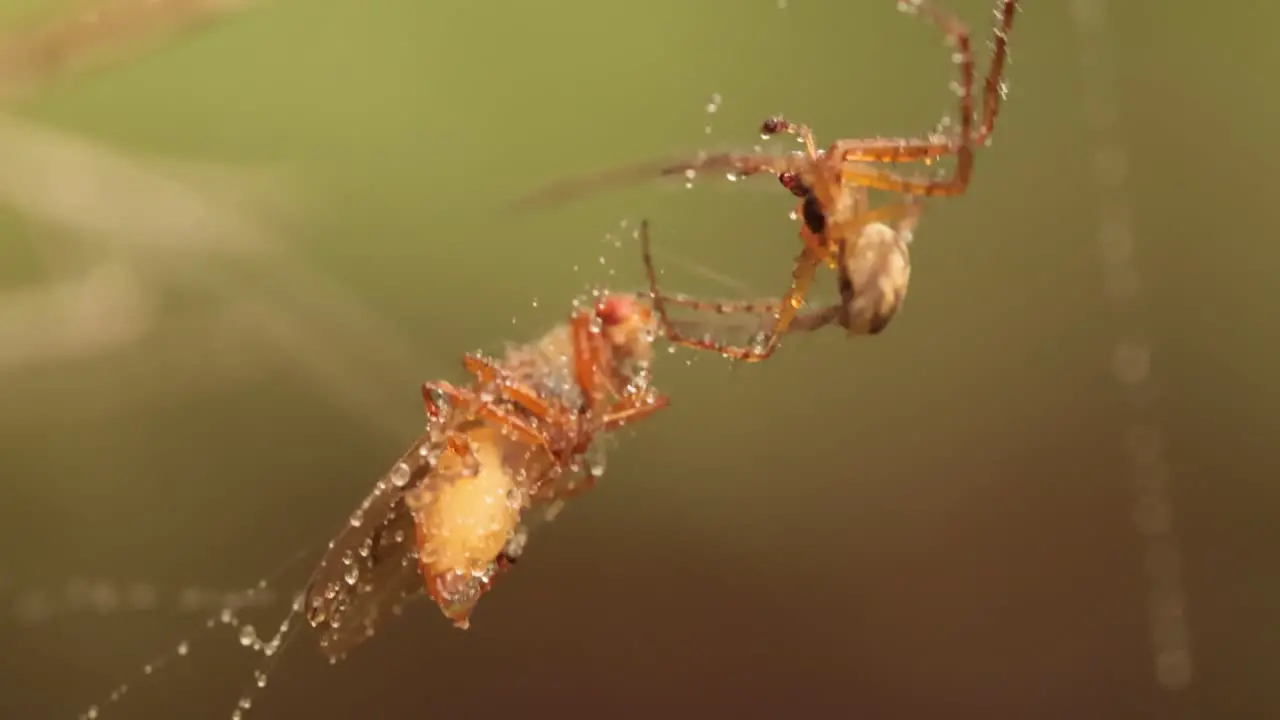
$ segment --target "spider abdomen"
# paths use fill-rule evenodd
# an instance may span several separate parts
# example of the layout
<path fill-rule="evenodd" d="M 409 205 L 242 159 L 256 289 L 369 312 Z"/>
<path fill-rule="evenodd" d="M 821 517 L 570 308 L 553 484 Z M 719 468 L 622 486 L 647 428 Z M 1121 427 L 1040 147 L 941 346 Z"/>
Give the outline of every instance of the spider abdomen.
<path fill-rule="evenodd" d="M 877 335 L 888 326 L 905 300 L 909 285 L 911 267 L 908 247 L 893 229 L 881 223 L 873 223 L 866 226 L 855 241 L 841 245 L 838 286 L 841 296 L 843 315 L 841 322 L 851 335 Z"/>

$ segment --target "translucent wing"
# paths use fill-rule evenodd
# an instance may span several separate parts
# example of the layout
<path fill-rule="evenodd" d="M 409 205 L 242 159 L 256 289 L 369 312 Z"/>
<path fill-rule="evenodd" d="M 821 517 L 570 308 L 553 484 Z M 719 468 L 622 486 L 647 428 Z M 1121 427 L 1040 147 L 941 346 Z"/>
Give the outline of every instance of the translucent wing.
<path fill-rule="evenodd" d="M 519 469 L 539 476 L 547 468 L 533 465 L 527 447 L 502 438 L 484 427 L 484 422 L 464 416 L 448 416 L 430 427 L 375 485 L 325 552 L 304 593 L 304 608 L 309 624 L 320 631 L 319 648 L 332 661 L 337 661 L 373 634 L 388 615 L 397 615 L 406 603 L 424 593 L 426 581 L 419 560 L 419 520 L 431 516 L 432 502 L 423 497 L 448 497 L 450 487 L 478 475 L 461 471 L 457 462 L 444 462 L 445 429 L 473 439 L 488 437 L 489 449 L 520 447 L 520 452 L 510 452 L 490 466 L 500 472 Z M 504 536 L 498 546 L 477 557 L 485 566 L 483 572 L 452 578 L 448 599 L 435 597 L 442 611 L 463 626 L 472 608 L 522 552 L 527 535 L 526 519 L 536 522 L 543 513 L 539 507 L 516 512 L 509 536 Z M 454 504 L 445 513 L 459 512 L 454 528 L 465 530 L 475 508 Z M 490 457 L 482 448 L 476 448 L 481 459 Z"/>
<path fill-rule="evenodd" d="M 414 519 L 405 501 L 405 493 L 420 484 L 431 471 L 430 450 L 434 438 L 430 428 L 378 481 L 340 533 L 334 538 L 308 584 L 304 599 L 306 616 L 310 624 L 321 631 L 320 648 L 326 656 L 335 661 L 373 634 L 379 621 L 388 613 L 398 613 L 403 604 L 424 590 L 416 559 Z"/>

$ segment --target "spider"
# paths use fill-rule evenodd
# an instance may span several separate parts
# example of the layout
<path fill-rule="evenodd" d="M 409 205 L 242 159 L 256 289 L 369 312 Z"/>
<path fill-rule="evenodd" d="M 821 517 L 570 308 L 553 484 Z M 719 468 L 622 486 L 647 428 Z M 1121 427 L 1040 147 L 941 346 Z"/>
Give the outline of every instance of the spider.
<path fill-rule="evenodd" d="M 477 602 L 519 557 L 527 536 L 525 511 L 534 506 L 556 505 L 593 487 L 602 466 L 592 455 L 597 438 L 648 416 L 667 405 L 667 398 L 651 390 L 648 374 L 655 331 L 651 309 L 635 295 L 611 293 L 534 342 L 509 349 L 502 361 L 471 353 L 463 362 L 476 381 L 466 388 L 439 381 L 423 384 L 428 429 L 382 478 L 329 547 L 306 591 L 304 605 L 310 625 L 322 630 L 321 648 L 334 662 L 372 633 L 380 616 L 423 588 L 457 627 L 466 628 Z"/>
<path fill-rule="evenodd" d="M 619 170 L 592 179 L 592 184 L 634 180 L 641 176 L 686 176 L 703 169 L 723 170 L 737 177 L 770 172 L 797 198 L 803 248 L 794 261 L 790 286 L 776 306 L 774 321 L 750 346 L 739 347 L 686 339 L 682 343 L 717 351 L 736 360 L 758 362 L 771 356 L 799 313 L 818 267 L 824 264 L 836 270 L 849 260 L 890 250 L 880 240 L 898 224 L 913 227 L 919 212 L 911 198 L 961 195 L 968 189 L 974 162 L 974 147 L 985 143 L 992 134 L 1003 96 L 1003 75 L 1008 56 L 1007 43 L 1017 9 L 1017 0 L 998 0 L 992 59 L 984 84 L 981 119 L 976 122 L 973 98 L 974 66 L 968 29 L 957 17 L 925 0 L 905 0 L 897 4 L 904 10 L 921 15 L 941 29 L 956 48 L 954 59 L 959 68 L 959 129 L 953 137 L 937 134 L 927 138 L 841 139 L 821 151 L 809 127 L 775 116 L 762 122 L 762 135 L 791 134 L 801 139 L 805 150 L 793 154 L 735 153 L 703 154 L 689 160 Z M 936 179 L 908 178 L 874 164 L 921 162 L 928 164 L 950 154 L 957 158 L 951 177 Z M 886 327 L 907 288 L 905 275 L 887 311 L 846 318 L 850 323 L 865 323 L 851 332 L 877 334 Z M 553 186 L 526 199 L 525 203 L 555 200 L 578 192 L 582 181 Z M 873 208 L 868 191 L 874 189 L 905 196 L 904 201 Z M 851 294 L 867 299 L 866 288 L 855 285 L 869 278 L 850 271 L 841 280 L 855 283 Z M 900 253 L 905 269 L 909 269 L 904 245 Z M 875 262 L 862 265 L 863 272 L 874 270 Z M 864 242 L 878 243 L 869 248 L 859 247 Z"/>
<path fill-rule="evenodd" d="M 909 248 L 920 213 L 920 205 L 908 202 L 909 211 L 894 228 L 878 222 L 863 226 L 856 243 L 840 244 L 837 259 L 839 302 L 809 313 L 797 313 L 786 332 L 809 332 L 834 324 L 844 327 L 849 336 L 873 335 L 882 331 L 897 313 L 906 297 L 911 273 Z M 664 294 L 658 286 L 657 271 L 652 258 L 650 223 L 644 219 L 637 230 L 654 312 L 667 341 L 677 345 L 717 351 L 732 356 L 746 352 L 744 348 L 713 341 L 709 335 L 695 337 L 682 331 L 668 316 L 667 305 L 672 304 L 721 315 L 745 315 L 766 321 L 755 342 L 774 331 L 782 303 L 776 298 L 752 301 L 703 300 L 680 294 Z"/>

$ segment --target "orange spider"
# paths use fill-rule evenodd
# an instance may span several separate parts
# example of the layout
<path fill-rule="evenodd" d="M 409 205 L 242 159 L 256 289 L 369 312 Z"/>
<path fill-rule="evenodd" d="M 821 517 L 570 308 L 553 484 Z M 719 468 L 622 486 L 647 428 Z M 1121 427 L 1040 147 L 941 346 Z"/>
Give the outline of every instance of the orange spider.
<path fill-rule="evenodd" d="M 603 468 L 597 455 L 597 438 L 646 417 L 667 405 L 666 397 L 652 392 L 648 372 L 655 330 L 651 309 L 633 295 L 612 293 L 533 343 L 510 349 L 501 361 L 468 354 L 463 364 L 477 379 L 471 387 L 459 388 L 443 381 L 423 384 L 428 423 L 426 431 L 379 481 L 326 552 L 307 589 L 304 605 L 310 625 L 322 629 L 321 648 L 334 661 L 374 632 L 379 617 L 425 586 L 428 594 L 458 627 L 466 628 L 476 603 L 520 555 L 527 535 L 527 509 L 538 506 L 554 510 L 566 499 L 591 488 Z"/>
<path fill-rule="evenodd" d="M 911 271 L 909 248 L 919 213 L 919 205 L 910 204 L 911 212 L 894 227 L 876 222 L 862 227 L 857 243 L 841 243 L 836 266 L 840 302 L 808 313 L 797 313 L 787 329 L 780 332 L 812 331 L 834 324 L 844 327 L 849 336 L 874 335 L 883 330 L 901 308 L 907 294 Z M 675 344 L 730 353 L 736 352 L 735 346 L 712 341 L 709 335 L 695 336 L 682 332 L 668 314 L 667 304 L 678 305 L 723 316 L 744 315 L 761 322 L 753 344 L 758 345 L 774 328 L 782 308 L 778 297 L 749 301 L 697 299 L 684 294 L 666 294 L 660 290 L 651 252 L 650 223 L 645 219 L 637 230 L 654 312 L 667 340 Z"/>
<path fill-rule="evenodd" d="M 972 174 L 975 146 L 985 143 L 992 133 L 1003 95 L 1003 74 L 1008 55 L 1007 43 L 1017 9 L 1017 0 L 999 0 L 994 31 L 993 57 L 984 85 L 981 121 L 975 125 L 973 98 L 974 67 L 968 29 L 954 15 L 925 0 L 902 0 L 897 4 L 906 11 L 918 13 L 941 28 L 956 48 L 954 57 L 959 69 L 959 129 L 954 136 L 937 135 L 927 138 L 839 139 L 822 152 L 808 127 L 776 116 L 762 123 L 762 134 L 790 133 L 803 141 L 804 151 L 785 155 L 754 153 L 703 154 L 689 160 L 629 168 L 550 187 L 520 204 L 553 202 L 579 193 L 586 187 L 653 176 L 687 175 L 706 168 L 743 176 L 764 172 L 777 176 L 782 185 L 800 199 L 796 214 L 801 221 L 800 237 L 804 246 L 794 262 L 791 285 L 780 301 L 774 322 L 748 347 L 736 347 L 705 340 L 672 336 L 675 343 L 716 351 L 739 360 L 754 362 L 770 357 L 797 316 L 819 265 L 838 268 L 845 259 L 882 251 L 886 245 L 865 249 L 862 244 L 899 224 L 913 227 L 920 211 L 910 198 L 959 195 L 966 191 Z M 944 179 L 907 178 L 871 163 L 933 162 L 950 154 L 958 158 L 952 176 Z M 861 333 L 874 334 L 883 330 L 894 312 L 864 315 Z M 903 202 L 873 208 L 868 193 L 871 188 L 907 196 Z M 857 283 L 860 275 L 850 272 L 843 279 Z M 906 292 L 905 276 L 900 289 Z M 863 290 L 854 286 L 856 296 Z"/>

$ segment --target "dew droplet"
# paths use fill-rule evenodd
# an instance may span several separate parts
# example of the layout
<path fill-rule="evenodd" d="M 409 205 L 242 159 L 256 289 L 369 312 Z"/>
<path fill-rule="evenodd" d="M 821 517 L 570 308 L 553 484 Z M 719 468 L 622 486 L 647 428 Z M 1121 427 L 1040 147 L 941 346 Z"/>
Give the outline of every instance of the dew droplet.
<path fill-rule="evenodd" d="M 404 487 L 409 481 L 411 477 L 411 469 L 407 464 L 399 461 L 391 471 L 390 476 L 390 480 L 395 487 Z"/>

